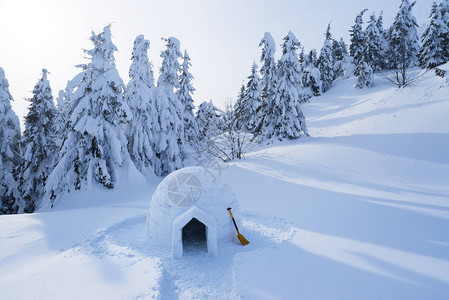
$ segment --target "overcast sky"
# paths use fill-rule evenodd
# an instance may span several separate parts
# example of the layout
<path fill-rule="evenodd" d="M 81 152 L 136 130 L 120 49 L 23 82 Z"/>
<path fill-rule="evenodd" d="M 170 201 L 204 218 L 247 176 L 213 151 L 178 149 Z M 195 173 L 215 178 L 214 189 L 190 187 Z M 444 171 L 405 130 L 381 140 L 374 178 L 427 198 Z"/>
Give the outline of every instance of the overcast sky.
<path fill-rule="evenodd" d="M 128 71 L 134 38 L 139 34 L 144 34 L 151 43 L 149 54 L 157 78 L 161 61 L 159 54 L 165 48 L 161 37 L 175 36 L 180 40 L 182 50 L 187 49 L 192 60 L 193 85 L 197 90 L 194 95 L 195 104 L 212 99 L 217 106 L 222 106 L 227 99 L 235 99 L 243 81 L 248 75 L 253 61 L 259 64 L 260 51 L 258 44 L 265 31 L 271 32 L 278 47 L 288 30 L 292 30 L 306 49 L 321 48 L 324 38 L 323 33 L 331 20 L 333 38 L 343 37 L 348 43 L 350 28 L 357 13 L 364 8 L 369 8 L 365 21 L 373 11 L 377 13 L 383 10 L 385 25 L 390 26 L 401 0 L 279 0 L 275 1 L 255 0 L 231 0 L 223 1 L 201 0 L 196 1 L 108 0 L 84 0 L 68 1 L 46 0 L 0 0 L 0 67 L 3 67 L 10 84 L 10 90 L 15 100 L 14 109 L 21 119 L 25 115 L 28 104 L 24 99 L 31 97 L 31 91 L 41 75 L 41 68 L 47 68 L 50 73 L 49 77 L 54 97 L 79 71 L 73 66 L 86 62 L 82 49 L 92 47 L 89 38 L 93 29 L 97 33 L 107 24 L 112 23 L 113 41 L 119 49 L 115 56 L 119 72 L 126 84 L 128 80 Z M 427 20 L 432 0 L 418 0 L 413 12 L 421 25 Z"/>

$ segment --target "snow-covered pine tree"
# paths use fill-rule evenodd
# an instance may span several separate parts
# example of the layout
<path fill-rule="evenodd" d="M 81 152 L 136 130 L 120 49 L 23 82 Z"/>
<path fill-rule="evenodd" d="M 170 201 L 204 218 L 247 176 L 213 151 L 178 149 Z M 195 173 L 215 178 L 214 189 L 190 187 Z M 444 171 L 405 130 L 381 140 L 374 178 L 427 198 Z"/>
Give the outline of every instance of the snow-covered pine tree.
<path fill-rule="evenodd" d="M 199 129 L 199 133 L 198 138 L 199 136 L 200 141 L 204 141 L 218 134 L 220 125 L 220 117 L 217 108 L 213 105 L 212 100 L 208 102 L 205 101 L 199 105 L 197 110 L 195 119 Z"/>
<path fill-rule="evenodd" d="M 325 35 L 325 41 L 323 46 L 320 52 L 320 55 L 318 59 L 318 68 L 320 71 L 322 86 L 322 93 L 326 92 L 331 86 L 334 79 L 334 61 L 332 43 L 331 35 L 330 30 L 330 24 L 329 22 Z"/>
<path fill-rule="evenodd" d="M 421 47 L 419 53 L 419 63 L 422 68 L 430 69 L 440 65 L 448 61 L 449 57 L 446 56 L 448 50 L 444 47 L 446 37 L 449 33 L 449 28 L 443 17 L 441 6 L 434 2 L 432 6 L 427 26 L 421 37 Z"/>
<path fill-rule="evenodd" d="M 340 41 L 339 42 L 343 58 L 347 57 L 349 54 L 348 50 L 348 46 L 347 45 L 343 39 L 344 38 L 340 38 Z"/>
<path fill-rule="evenodd" d="M 378 30 L 381 35 L 381 40 L 382 42 L 381 47 L 382 53 L 385 53 L 380 65 L 382 71 L 383 70 L 387 69 L 389 65 L 388 61 L 388 57 L 386 55 L 388 52 L 388 46 L 389 48 L 388 41 L 388 31 L 384 29 L 383 24 L 383 11 L 382 11 L 377 19 L 377 23 L 376 23 Z"/>
<path fill-rule="evenodd" d="M 261 96 L 260 79 L 257 73 L 258 71 L 258 67 L 255 62 L 252 64 L 250 76 L 248 78 L 248 82 L 245 89 L 243 91 L 243 97 L 239 105 L 236 106 L 235 117 L 236 115 L 237 128 L 240 128 L 245 131 L 253 134 L 256 136 L 260 134 L 258 127 L 262 119 L 261 102 Z"/>
<path fill-rule="evenodd" d="M 154 150 L 155 146 L 155 141 L 154 124 L 157 120 L 155 113 L 155 102 L 153 96 L 154 82 L 152 66 L 148 58 L 148 50 L 150 46 L 150 42 L 145 39 L 143 35 L 138 35 L 135 39 L 131 58 L 132 62 L 129 71 L 130 80 L 124 93 L 125 99 L 129 106 L 133 117 L 131 121 L 126 128 L 126 134 L 128 141 L 128 150 L 131 158 L 137 168 L 147 179 L 151 178 L 154 174 L 152 167 L 152 162 L 156 159 Z"/>
<path fill-rule="evenodd" d="M 331 25 L 330 27 L 331 22 L 329 22 L 325 33 L 324 32 L 325 38 L 325 40 L 328 40 L 333 41 L 331 31 Z"/>
<path fill-rule="evenodd" d="M 189 144 L 193 146 L 196 142 L 198 137 L 198 129 L 193 111 L 194 107 L 192 95 L 195 90 L 191 83 L 194 78 L 190 72 L 189 69 L 191 65 L 189 56 L 187 50 L 185 50 L 181 67 L 181 73 L 179 76 L 179 89 L 175 92 L 178 98 L 184 108 L 183 114 L 184 124 L 184 133 L 185 139 Z"/>
<path fill-rule="evenodd" d="M 447 15 L 445 14 L 449 12 L 449 0 L 442 0 L 440 4 L 439 5 L 441 11 L 441 15 L 442 13 L 443 17 L 448 18 L 449 16 L 445 16 Z"/>
<path fill-rule="evenodd" d="M 150 88 L 154 88 L 155 84 L 153 66 L 148 57 L 148 52 L 150 45 L 150 40 L 145 39 L 144 35 L 138 35 L 134 41 L 132 55 L 131 59 L 132 61 L 129 72 L 130 79 L 138 79 L 145 83 L 146 86 Z"/>
<path fill-rule="evenodd" d="M 164 176 L 179 168 L 183 167 L 184 151 L 184 120 L 183 116 L 184 108 L 182 104 L 174 93 L 174 89 L 179 87 L 179 82 L 178 75 L 180 67 L 178 60 L 181 56 L 179 40 L 173 37 L 165 39 L 167 49 L 160 54 L 163 59 L 159 77 L 157 83 L 155 102 L 157 119 L 159 121 L 155 124 L 156 142 L 156 146 L 155 151 L 157 159 L 153 164 L 153 168 L 156 175 L 160 176 Z"/>
<path fill-rule="evenodd" d="M 57 109 L 57 115 L 55 123 L 56 125 L 56 130 L 58 137 L 58 148 L 60 148 L 63 142 L 65 136 L 66 124 L 66 111 L 67 105 L 65 97 L 65 94 L 63 90 L 60 90 L 56 99 Z"/>
<path fill-rule="evenodd" d="M 290 31 L 284 39 L 282 46 L 283 55 L 278 63 L 278 78 L 273 105 L 266 110 L 270 113 L 265 116 L 262 134 L 267 140 L 274 139 L 282 140 L 287 139 L 296 139 L 300 138 L 301 134 L 308 134 L 304 116 L 301 110 L 300 104 L 307 97 L 304 92 L 302 86 L 300 69 L 297 52 L 300 44 L 295 35 Z"/>
<path fill-rule="evenodd" d="M 17 213 L 20 207 L 24 207 L 24 203 L 20 199 L 20 193 L 19 193 L 16 173 L 16 169 L 19 165 L 21 161 L 20 150 L 20 128 L 19 119 L 12 109 L 11 102 L 13 99 L 9 91 L 9 84 L 5 76 L 4 70 L 0 67 L 0 215 Z"/>
<path fill-rule="evenodd" d="M 377 25 L 378 30 L 384 37 L 385 39 L 385 31 L 383 25 L 383 12 L 382 10 L 378 18 L 377 19 L 376 25 Z"/>
<path fill-rule="evenodd" d="M 319 96 L 321 93 L 322 89 L 321 74 L 319 69 L 317 68 L 313 68 L 306 71 L 307 75 L 307 80 L 306 84 L 309 88 L 310 86 L 311 95 L 315 96 Z"/>
<path fill-rule="evenodd" d="M 355 23 L 351 28 L 350 33 L 350 54 L 353 58 L 354 65 L 358 65 L 363 56 L 365 49 L 365 38 L 364 31 L 362 27 L 363 23 L 363 16 L 367 9 L 364 9 L 356 16 Z"/>
<path fill-rule="evenodd" d="M 345 43 L 341 37 L 340 41 L 333 39 L 332 42 L 332 49 L 334 60 L 337 61 L 343 60 L 347 54 L 347 47 Z"/>
<path fill-rule="evenodd" d="M 332 57 L 333 67 L 332 65 L 333 80 L 334 80 L 342 75 L 341 64 L 344 58 L 343 50 L 347 50 L 341 48 L 340 42 L 332 38 L 330 23 L 328 23 L 327 29 L 325 33 L 325 40 L 329 40 L 332 46 Z"/>
<path fill-rule="evenodd" d="M 310 64 L 311 64 L 316 67 L 318 67 L 318 57 L 316 49 L 312 49 L 309 53 L 309 60 Z"/>
<path fill-rule="evenodd" d="M 114 53 L 117 49 L 111 39 L 110 25 L 99 34 L 92 33 L 91 40 L 94 45 L 93 49 L 84 51 L 90 58 L 90 62 L 86 65 L 79 65 L 84 70 L 72 79 L 69 83 L 66 91 L 70 105 L 70 110 L 67 114 L 68 118 L 67 133 L 61 151 L 61 155 L 55 168 L 48 178 L 43 206 L 49 207 L 53 205 L 69 193 L 75 190 L 89 190 L 95 186 L 109 188 L 113 188 L 116 183 L 124 180 L 141 178 L 130 158 L 127 148 L 127 140 L 121 128 L 122 124 L 129 121 L 131 114 L 128 106 L 123 99 L 124 84 L 118 73 L 115 64 Z"/>
<path fill-rule="evenodd" d="M 368 21 L 368 25 L 365 31 L 365 54 L 364 61 L 369 64 L 369 65 L 373 71 L 380 71 L 384 63 L 385 52 L 384 51 L 384 42 L 383 33 L 379 32 L 378 21 L 374 12 L 370 17 L 370 20 Z M 358 73 L 358 71 L 355 72 Z"/>
<path fill-rule="evenodd" d="M 410 3 L 410 0 L 402 0 L 399 10 L 388 33 L 389 47 L 388 55 L 391 66 L 395 73 L 396 78 L 395 83 L 398 87 L 405 87 L 410 81 L 409 67 L 417 65 L 417 56 L 419 49 L 419 41 L 417 31 L 418 26 L 415 18 L 412 14 L 412 9 L 416 2 Z"/>
<path fill-rule="evenodd" d="M 312 49 L 308 54 L 304 55 L 303 63 L 301 67 L 303 71 L 302 74 L 302 83 L 306 92 L 311 96 L 320 96 L 322 88 L 321 78 L 321 74 L 319 70 L 314 63 L 316 63 L 316 50 Z"/>
<path fill-rule="evenodd" d="M 342 72 L 342 78 L 347 79 L 351 77 L 355 76 L 355 71 L 356 67 L 353 62 L 353 57 L 352 57 L 349 55 L 347 55 L 342 62 L 341 66 L 338 67 L 341 68 Z"/>
<path fill-rule="evenodd" d="M 373 70 L 365 60 L 363 57 L 362 59 L 357 67 L 356 73 L 358 74 L 357 77 L 356 87 L 360 89 L 362 89 L 366 87 L 371 87 L 373 78 Z"/>
<path fill-rule="evenodd" d="M 334 79 L 335 79 L 341 76 L 341 70 L 335 65 L 337 64 L 342 61 L 343 61 L 344 57 L 339 41 L 332 39 L 332 53 L 334 64 Z"/>
<path fill-rule="evenodd" d="M 302 46 L 300 53 L 299 52 L 299 57 L 298 59 L 300 64 L 301 70 L 302 73 L 303 69 L 304 62 L 305 56 L 304 49 Z"/>
<path fill-rule="evenodd" d="M 277 82 L 276 65 L 274 54 L 275 56 L 276 46 L 274 40 L 272 36 L 269 32 L 266 32 L 260 42 L 258 47 L 262 47 L 262 52 L 260 60 L 262 64 L 260 71 L 261 75 L 261 97 L 262 105 L 261 109 L 262 113 L 262 118 L 260 123 L 258 126 L 258 132 L 262 129 L 265 117 L 267 115 L 271 113 L 270 109 L 274 106 L 275 92 Z"/>
<path fill-rule="evenodd" d="M 33 90 L 33 97 L 28 100 L 31 102 L 25 121 L 25 129 L 21 140 L 22 156 L 22 161 L 20 167 L 19 180 L 21 196 L 25 203 L 25 207 L 20 207 L 19 212 L 31 213 L 40 206 L 40 203 L 44 195 L 46 182 L 49 175 L 53 169 L 59 147 L 59 143 L 58 124 L 56 124 L 58 113 L 53 101 L 50 84 L 47 78 L 47 69 L 42 70 L 43 75 L 36 85 Z"/>

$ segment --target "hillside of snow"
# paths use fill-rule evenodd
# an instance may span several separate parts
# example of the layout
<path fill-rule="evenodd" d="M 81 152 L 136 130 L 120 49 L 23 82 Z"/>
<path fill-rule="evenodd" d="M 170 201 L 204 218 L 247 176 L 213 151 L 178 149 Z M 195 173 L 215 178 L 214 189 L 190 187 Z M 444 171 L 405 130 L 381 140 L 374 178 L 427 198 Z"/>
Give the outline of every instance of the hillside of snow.
<path fill-rule="evenodd" d="M 429 72 L 412 86 L 399 90 L 385 84 L 378 77 L 372 89 L 358 90 L 353 87 L 355 79 L 338 80 L 325 95 L 315 98 L 303 106 L 311 137 L 267 146 L 246 155 L 246 159 L 223 166 L 209 166 L 236 191 L 243 214 L 242 232 L 251 243 L 244 247 L 237 243 L 219 248 L 219 257 L 209 257 L 203 253 L 192 253 L 180 259 L 171 259 L 171 253 L 149 244 L 145 237 L 145 220 L 151 197 L 158 181 L 143 187 L 138 185 L 107 192 L 78 194 L 63 206 L 29 215 L 0 215 L 0 298 L 11 299 L 301 299 L 448 299 L 449 291 L 449 88 L 445 80 Z"/>

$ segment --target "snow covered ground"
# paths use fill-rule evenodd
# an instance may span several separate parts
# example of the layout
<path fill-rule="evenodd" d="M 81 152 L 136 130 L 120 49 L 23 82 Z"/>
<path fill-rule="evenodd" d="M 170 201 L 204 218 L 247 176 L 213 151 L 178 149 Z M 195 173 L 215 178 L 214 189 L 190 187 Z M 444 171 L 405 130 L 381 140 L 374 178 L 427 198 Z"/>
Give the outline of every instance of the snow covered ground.
<path fill-rule="evenodd" d="M 0 299 L 138 299 L 142 298 L 175 299 L 449 299 L 449 88 L 444 80 L 429 73 L 412 87 L 400 91 L 377 80 L 374 88 L 359 91 L 353 88 L 354 79 L 340 80 L 323 96 L 314 99 L 303 107 L 311 136 L 298 141 L 272 145 L 248 154 L 246 160 L 235 162 L 220 172 L 233 188 L 239 198 L 244 219 L 242 231 L 251 244 L 244 247 L 237 244 L 219 248 L 219 257 L 211 258 L 202 253 L 191 253 L 182 259 L 174 260 L 166 250 L 149 245 L 145 237 L 145 219 L 151 195 L 157 184 L 130 187 L 122 190 L 81 195 L 50 212 L 0 217 Z"/>

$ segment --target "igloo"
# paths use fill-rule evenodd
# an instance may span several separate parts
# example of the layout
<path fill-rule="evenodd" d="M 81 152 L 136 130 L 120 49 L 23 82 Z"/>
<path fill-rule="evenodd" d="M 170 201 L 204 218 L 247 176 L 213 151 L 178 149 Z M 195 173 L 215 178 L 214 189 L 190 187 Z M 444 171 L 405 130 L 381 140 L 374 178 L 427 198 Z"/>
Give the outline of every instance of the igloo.
<path fill-rule="evenodd" d="M 146 222 L 147 234 L 151 244 L 171 248 L 173 258 L 183 257 L 184 248 L 190 243 L 199 243 L 204 242 L 208 254 L 212 256 L 218 256 L 218 247 L 226 243 L 236 243 L 236 231 L 227 208 L 231 208 L 239 229 L 241 229 L 241 214 L 236 196 L 229 186 L 224 183 L 219 176 L 202 167 L 187 167 L 171 173 L 159 184 L 152 197 Z"/>

